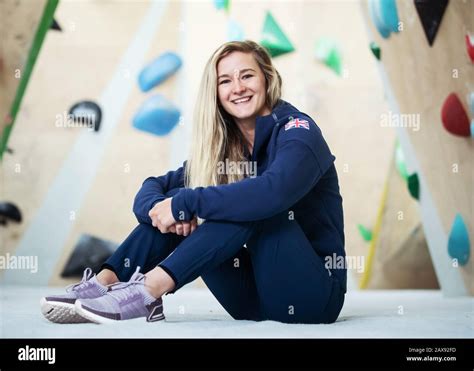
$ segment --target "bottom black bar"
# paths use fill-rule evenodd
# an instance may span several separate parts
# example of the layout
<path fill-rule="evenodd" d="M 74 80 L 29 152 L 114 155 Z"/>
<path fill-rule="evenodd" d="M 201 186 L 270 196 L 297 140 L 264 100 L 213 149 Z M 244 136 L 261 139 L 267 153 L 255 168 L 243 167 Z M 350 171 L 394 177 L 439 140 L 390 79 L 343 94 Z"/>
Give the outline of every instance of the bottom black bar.
<path fill-rule="evenodd" d="M 293 369 L 302 368 L 332 368 L 359 369 L 376 368 L 407 369 L 411 368 L 456 370 L 463 369 L 473 370 L 473 339 L 467 339 L 0 339 L 0 371 L 21 368 L 62 369 L 123 368 L 136 370 L 146 368 L 160 369 L 169 368 L 279 368 Z"/>

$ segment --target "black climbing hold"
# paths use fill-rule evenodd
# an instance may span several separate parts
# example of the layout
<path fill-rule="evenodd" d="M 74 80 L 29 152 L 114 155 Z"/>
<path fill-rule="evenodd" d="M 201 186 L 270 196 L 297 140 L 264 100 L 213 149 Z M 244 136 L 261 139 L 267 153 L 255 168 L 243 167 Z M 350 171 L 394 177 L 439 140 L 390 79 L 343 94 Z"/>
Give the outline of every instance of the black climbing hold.
<path fill-rule="evenodd" d="M 105 261 L 111 256 L 118 246 L 116 243 L 109 241 L 87 234 L 82 234 L 74 248 L 72 253 L 64 269 L 61 274 L 62 277 L 82 277 L 84 269 L 90 267 L 93 272 L 98 272 Z"/>
<path fill-rule="evenodd" d="M 53 18 L 52 25 L 51 23 L 50 29 L 58 31 L 62 31 L 62 29 L 58 23 L 57 23 L 56 19 Z"/>
<path fill-rule="evenodd" d="M 15 204 L 8 202 L 0 202 L 0 224 L 2 225 L 6 225 L 8 221 L 13 221 L 19 223 L 22 221 L 22 217 L 21 213 L 19 209 Z"/>
<path fill-rule="evenodd" d="M 72 106 L 70 110 L 69 109 L 69 114 L 74 121 L 78 126 L 82 126 L 90 128 L 94 128 L 96 132 L 99 130 L 102 116 L 102 112 L 100 106 L 94 102 L 90 101 L 82 101 Z"/>
<path fill-rule="evenodd" d="M 426 36 L 430 46 L 432 46 L 442 20 L 445 11 L 448 4 L 449 0 L 415 0 L 415 6 L 423 27 Z"/>

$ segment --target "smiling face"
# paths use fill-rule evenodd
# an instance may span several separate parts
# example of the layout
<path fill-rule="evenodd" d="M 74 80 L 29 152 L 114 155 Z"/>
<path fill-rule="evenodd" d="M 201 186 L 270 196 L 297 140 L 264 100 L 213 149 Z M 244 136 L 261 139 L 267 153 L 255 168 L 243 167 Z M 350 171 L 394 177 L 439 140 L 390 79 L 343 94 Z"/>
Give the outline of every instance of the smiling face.
<path fill-rule="evenodd" d="M 218 86 L 218 98 L 225 111 L 231 115 L 237 122 L 249 119 L 253 119 L 258 116 L 272 113 L 265 103 L 266 99 L 266 86 L 265 77 L 252 54 L 235 51 L 229 54 L 220 60 L 217 66 Z"/>

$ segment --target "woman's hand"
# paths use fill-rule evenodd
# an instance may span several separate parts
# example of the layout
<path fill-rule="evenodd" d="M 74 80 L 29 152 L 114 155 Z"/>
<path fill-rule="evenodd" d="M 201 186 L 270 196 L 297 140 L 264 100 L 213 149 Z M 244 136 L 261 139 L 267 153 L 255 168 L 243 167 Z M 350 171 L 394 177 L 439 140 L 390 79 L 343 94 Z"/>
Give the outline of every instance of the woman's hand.
<path fill-rule="evenodd" d="M 197 228 L 197 218 L 195 217 L 190 221 L 181 221 L 177 222 L 174 218 L 172 214 L 171 205 L 171 198 L 168 198 L 158 203 L 150 210 L 149 215 L 152 220 L 152 225 L 157 228 L 163 233 L 167 233 L 171 232 L 180 235 L 188 236 L 190 234 Z"/>
<path fill-rule="evenodd" d="M 171 206 L 171 202 L 172 198 L 168 198 L 158 203 L 149 211 L 149 215 L 152 221 L 152 225 L 157 228 L 163 233 L 168 233 L 170 227 L 177 223 L 173 216 Z"/>
<path fill-rule="evenodd" d="M 197 219 L 196 216 L 193 220 L 185 222 L 178 222 L 169 228 L 169 231 L 178 235 L 188 236 L 190 234 L 194 232 L 194 231 L 197 227 Z"/>

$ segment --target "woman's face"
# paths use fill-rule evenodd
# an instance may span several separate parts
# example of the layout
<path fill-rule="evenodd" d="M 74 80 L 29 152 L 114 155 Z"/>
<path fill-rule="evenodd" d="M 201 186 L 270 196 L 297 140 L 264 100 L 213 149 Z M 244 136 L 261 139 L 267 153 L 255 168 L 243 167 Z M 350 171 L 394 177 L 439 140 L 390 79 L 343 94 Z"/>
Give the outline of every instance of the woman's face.
<path fill-rule="evenodd" d="M 266 93 L 265 78 L 252 54 L 235 51 L 229 54 L 220 60 L 217 66 L 217 70 L 218 98 L 225 111 L 238 120 L 253 118 L 260 115 L 270 114 L 270 110 L 265 104 Z"/>

